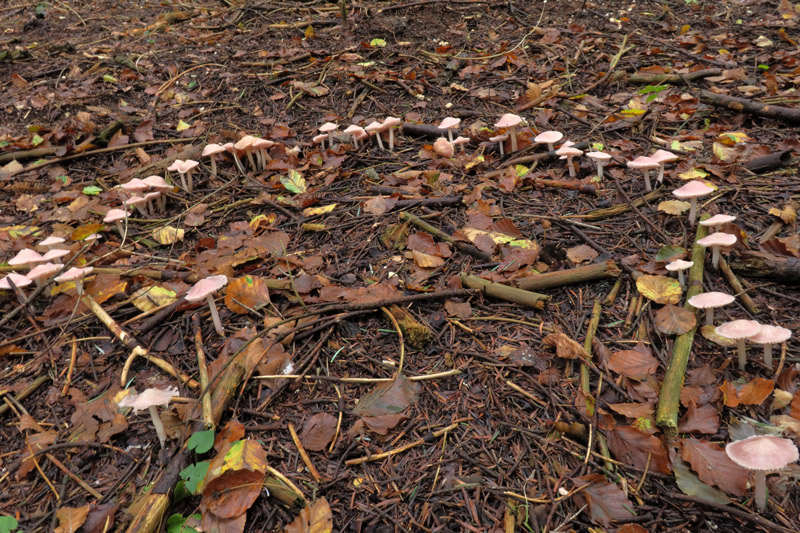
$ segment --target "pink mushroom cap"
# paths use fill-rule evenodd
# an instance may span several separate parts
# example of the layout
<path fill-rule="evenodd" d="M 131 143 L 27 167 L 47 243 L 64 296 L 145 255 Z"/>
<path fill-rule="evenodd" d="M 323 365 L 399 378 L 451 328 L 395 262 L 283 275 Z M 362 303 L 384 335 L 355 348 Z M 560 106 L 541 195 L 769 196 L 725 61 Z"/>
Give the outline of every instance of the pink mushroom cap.
<path fill-rule="evenodd" d="M 664 150 L 659 149 L 655 152 L 649 156 L 649 158 L 656 161 L 661 164 L 673 162 L 679 159 L 679 156 L 671 152 Z"/>
<path fill-rule="evenodd" d="M 798 449 L 791 440 L 768 435 L 759 435 L 728 443 L 726 447 L 726 453 L 733 462 L 746 469 L 765 471 L 778 470 L 798 460 Z"/>
<path fill-rule="evenodd" d="M 703 226 L 712 227 L 720 225 L 734 221 L 737 217 L 735 216 L 722 214 L 718 214 L 705 220 L 700 221 L 699 224 Z"/>
<path fill-rule="evenodd" d="M 134 390 L 119 402 L 120 406 L 133 408 L 136 411 L 148 409 L 153 406 L 167 406 L 172 398 L 179 395 L 178 390 L 173 388 L 165 389 L 160 389 L 150 388 L 137 395 Z"/>
<path fill-rule="evenodd" d="M 714 188 L 698 180 L 694 180 L 687 183 L 681 187 L 673 191 L 672 194 L 678 198 L 682 199 L 687 198 L 696 198 L 708 195 L 714 191 Z"/>
<path fill-rule="evenodd" d="M 538 144 L 552 144 L 560 141 L 563 137 L 563 133 L 556 131 L 546 131 L 541 133 L 534 138 L 534 142 Z"/>
<path fill-rule="evenodd" d="M 11 283 L 9 283 L 9 279 L 16 287 L 21 288 L 29 285 L 33 282 L 27 276 L 12 272 L 6 276 L 0 279 L 0 290 L 11 290 Z"/>
<path fill-rule="evenodd" d="M 666 270 L 671 271 L 671 272 L 684 270 L 689 268 L 694 265 L 694 261 L 687 261 L 680 259 L 676 259 L 665 266 Z"/>
<path fill-rule="evenodd" d="M 658 162 L 654 160 L 649 157 L 643 156 L 637 156 L 634 160 L 626 162 L 628 167 L 634 169 L 641 169 L 646 170 L 655 169 L 660 166 Z"/>
<path fill-rule="evenodd" d="M 793 336 L 791 330 L 779 326 L 767 325 L 763 325 L 759 333 L 748 339 L 753 343 L 765 345 L 769 345 L 783 343 Z"/>
<path fill-rule="evenodd" d="M 523 122 L 522 118 L 518 115 L 507 113 L 501 116 L 501 117 L 495 125 L 496 128 L 513 128 Z"/>
<path fill-rule="evenodd" d="M 52 263 L 43 263 L 38 265 L 34 268 L 27 274 L 27 278 L 31 280 L 35 280 L 49 277 L 51 275 L 59 271 L 64 265 L 60 265 Z"/>
<path fill-rule="evenodd" d="M 762 325 L 757 322 L 752 320 L 738 319 L 720 325 L 716 327 L 716 333 L 721 336 L 733 340 L 748 339 L 758 334 L 762 328 Z"/>
<path fill-rule="evenodd" d="M 736 235 L 720 232 L 716 232 L 696 241 L 697 243 L 704 247 L 723 246 L 733 246 L 737 241 Z"/>
<path fill-rule="evenodd" d="M 212 294 L 227 285 L 229 279 L 224 275 L 217 275 L 213 276 L 210 276 L 199 281 L 192 286 L 185 296 L 186 301 L 191 302 L 195 302 L 203 300 L 210 294 Z"/>
<path fill-rule="evenodd" d="M 46 260 L 43 256 L 34 250 L 26 248 L 17 253 L 13 258 L 8 261 L 8 264 L 12 266 L 27 265 L 31 265 L 36 263 L 45 262 Z"/>
<path fill-rule="evenodd" d="M 701 309 L 716 308 L 731 304 L 735 301 L 735 297 L 725 293 L 714 291 L 703 293 L 698 294 L 687 300 L 690 305 L 696 308 Z"/>

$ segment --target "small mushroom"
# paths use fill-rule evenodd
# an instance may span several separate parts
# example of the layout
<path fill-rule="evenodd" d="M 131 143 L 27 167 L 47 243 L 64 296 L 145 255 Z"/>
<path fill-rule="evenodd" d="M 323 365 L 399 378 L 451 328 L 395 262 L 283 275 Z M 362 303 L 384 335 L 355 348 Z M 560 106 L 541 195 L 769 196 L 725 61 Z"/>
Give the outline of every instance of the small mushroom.
<path fill-rule="evenodd" d="M 505 133 L 489 138 L 489 142 L 497 142 L 499 147 L 500 154 L 501 156 L 505 155 L 504 152 L 504 143 L 509 137 L 509 133 Z"/>
<path fill-rule="evenodd" d="M 26 276 L 13 272 L 0 279 L 0 290 L 12 290 L 12 284 L 23 298 L 28 298 L 22 288 L 31 284 L 32 280 Z"/>
<path fill-rule="evenodd" d="M 172 398 L 179 395 L 177 389 L 159 389 L 149 388 L 138 394 L 133 390 L 124 398 L 119 403 L 120 406 L 133 408 L 134 412 L 147 409 L 150 413 L 153 424 L 155 428 L 162 448 L 164 448 L 167 440 L 167 434 L 158 413 L 157 406 L 167 407 Z"/>
<path fill-rule="evenodd" d="M 646 190 L 651 191 L 652 189 L 650 177 L 650 170 L 658 168 L 659 166 L 658 162 L 646 156 L 638 156 L 633 160 L 627 162 L 628 168 L 634 169 L 642 171 L 645 181 Z"/>
<path fill-rule="evenodd" d="M 689 223 L 692 227 L 695 222 L 697 211 L 697 199 L 707 195 L 714 191 L 713 187 L 707 185 L 701 181 L 697 180 L 692 180 L 681 187 L 673 191 L 672 194 L 679 199 L 690 199 L 691 206 L 689 216 Z"/>
<path fill-rule="evenodd" d="M 464 146 L 470 143 L 470 138 L 461 136 L 457 136 L 451 143 L 455 146 L 461 146 L 460 150 L 462 153 L 465 151 Z"/>
<path fill-rule="evenodd" d="M 574 167 L 572 163 L 572 158 L 583 154 L 583 151 L 575 148 L 573 146 L 564 144 L 555 153 L 560 156 L 566 157 L 570 177 L 575 178 L 576 176 L 576 172 Z"/>
<path fill-rule="evenodd" d="M 504 129 L 511 135 L 511 152 L 517 151 L 518 147 L 518 142 L 516 135 L 515 128 L 522 123 L 522 118 L 514 114 L 508 113 L 503 115 L 495 125 L 496 128 Z"/>
<path fill-rule="evenodd" d="M 383 124 L 377 121 L 373 121 L 363 129 L 370 135 L 374 133 L 380 149 L 384 151 L 384 147 L 381 136 L 381 132 L 385 130 L 385 128 Z"/>
<path fill-rule="evenodd" d="M 534 142 L 538 144 L 547 144 L 549 151 L 553 151 L 555 143 L 560 141 L 563 137 L 563 133 L 556 131 L 546 131 L 541 133 L 534 138 Z"/>
<path fill-rule="evenodd" d="M 253 143 L 257 137 L 250 135 L 246 135 L 235 143 L 234 147 L 237 152 L 246 155 L 250 164 L 252 170 L 256 170 L 257 166 L 253 154 L 254 150 Z"/>
<path fill-rule="evenodd" d="M 709 232 L 712 233 L 721 229 L 721 226 L 727 223 L 732 222 L 738 218 L 735 216 L 722 214 L 718 214 L 705 220 L 702 220 L 698 223 L 703 226 L 709 227 Z"/>
<path fill-rule="evenodd" d="M 461 124 L 461 119 L 452 117 L 446 117 L 437 127 L 441 130 L 446 130 L 448 139 L 451 143 L 453 140 L 453 129 L 457 128 Z"/>
<path fill-rule="evenodd" d="M 594 151 L 584 154 L 588 157 L 595 160 L 597 165 L 597 182 L 602 181 L 604 174 L 604 165 L 613 158 L 608 153 Z"/>
<path fill-rule="evenodd" d="M 217 173 L 216 158 L 217 155 L 226 151 L 225 147 L 219 144 L 211 143 L 204 147 L 201 156 L 210 158 L 211 166 L 211 175 L 216 177 Z"/>
<path fill-rule="evenodd" d="M 123 191 L 122 199 L 130 198 L 130 197 L 138 195 L 150 187 L 142 180 L 138 178 L 134 178 L 123 184 L 118 186 L 121 191 Z M 167 170 L 177 170 L 177 168 L 173 169 L 174 164 Z M 176 160 L 176 162 L 182 160 Z"/>
<path fill-rule="evenodd" d="M 17 254 L 7 262 L 11 266 L 27 266 L 29 270 L 35 265 L 47 261 L 44 256 L 31 249 L 25 248 L 17 253 Z"/>
<path fill-rule="evenodd" d="M 772 368 L 772 345 L 784 343 L 792 336 L 791 330 L 782 327 L 770 325 L 763 325 L 758 334 L 748 340 L 754 343 L 764 345 L 764 362 L 767 367 Z"/>
<path fill-rule="evenodd" d="M 676 259 L 665 266 L 666 270 L 678 273 L 679 282 L 682 288 L 685 288 L 685 282 L 684 275 L 683 271 L 690 268 L 694 265 L 694 261 L 687 261 L 680 259 Z"/>
<path fill-rule="evenodd" d="M 193 187 L 192 170 L 199 165 L 199 162 L 194 160 L 184 160 L 178 169 L 179 174 L 180 172 L 182 183 L 184 184 L 184 188 L 187 192 L 192 193 Z M 185 181 L 183 180 L 185 175 Z"/>
<path fill-rule="evenodd" d="M 37 246 L 41 246 L 47 249 L 65 242 L 65 239 L 60 237 L 54 236 L 50 236 L 36 244 Z"/>
<path fill-rule="evenodd" d="M 144 199 L 146 200 L 149 212 L 151 216 L 155 216 L 156 210 L 154 204 L 159 203 L 159 212 L 160 210 L 160 205 L 159 201 L 162 194 L 158 191 L 153 191 L 144 195 Z"/>
<path fill-rule="evenodd" d="M 215 329 L 220 336 L 224 336 L 225 332 L 222 324 L 214 301 L 213 294 L 220 289 L 227 285 L 229 279 L 224 275 L 215 275 L 203 279 L 194 284 L 184 297 L 187 302 L 197 302 L 206 299 L 208 303 Z"/>
<path fill-rule="evenodd" d="M 54 279 L 59 283 L 74 282 L 78 297 L 82 296 L 83 292 L 83 279 L 93 271 L 93 267 L 87 267 L 83 268 L 73 267 Z"/>
<path fill-rule="evenodd" d="M 385 118 L 383 124 L 387 127 L 389 134 L 389 151 L 393 151 L 394 147 L 394 139 L 395 141 L 394 133 L 394 129 L 401 125 L 402 121 L 399 117 L 389 117 Z"/>
<path fill-rule="evenodd" d="M 40 264 L 35 267 L 27 274 L 27 278 L 35 282 L 38 287 L 44 284 L 44 280 L 47 279 L 61 269 L 62 265 L 47 262 Z"/>
<path fill-rule="evenodd" d="M 687 303 L 696 308 L 705 310 L 706 324 L 713 325 L 714 319 L 714 309 L 728 305 L 735 301 L 735 297 L 725 293 L 714 291 L 698 294 L 687 300 Z"/>
<path fill-rule="evenodd" d="M 147 215 L 146 211 L 144 210 L 143 206 L 147 201 L 146 199 L 140 196 L 133 196 L 129 198 L 123 203 L 127 206 L 134 206 L 141 216 L 146 217 Z"/>
<path fill-rule="evenodd" d="M 357 151 L 359 147 L 358 144 L 358 140 L 362 133 L 365 134 L 365 129 L 357 125 L 351 125 L 343 131 L 344 133 L 352 136 L 354 147 Z"/>
<path fill-rule="evenodd" d="M 265 170 L 268 162 L 273 160 L 272 159 L 269 154 L 268 150 L 276 144 L 276 143 L 270 140 L 261 138 L 255 138 L 252 142 L 253 150 L 257 153 L 259 168 Z"/>
<path fill-rule="evenodd" d="M 454 153 L 454 148 L 453 144 L 443 137 L 439 137 L 434 143 L 433 148 L 434 152 L 443 157 L 447 158 L 451 158 Z"/>
<path fill-rule="evenodd" d="M 42 256 L 45 261 L 53 261 L 60 264 L 63 261 L 60 259 L 68 255 L 69 255 L 70 251 L 66 249 L 60 249 L 54 248 L 49 250 Z"/>
<path fill-rule="evenodd" d="M 243 166 L 239 157 L 239 150 L 237 150 L 234 143 L 229 142 L 222 145 L 226 152 L 232 154 L 235 162 L 235 164 L 240 173 L 247 174 Z"/>
<path fill-rule="evenodd" d="M 666 163 L 674 162 L 680 158 L 677 155 L 671 152 L 664 150 L 659 149 L 648 157 L 653 160 L 657 162 L 659 166 L 659 171 L 657 181 L 660 185 L 663 181 Z"/>
<path fill-rule="evenodd" d="M 750 320 L 739 319 L 728 322 L 716 327 L 715 331 L 719 335 L 726 338 L 737 341 L 738 364 L 739 370 L 744 371 L 746 366 L 746 340 L 758 334 L 762 327 L 758 322 Z"/>
<path fill-rule="evenodd" d="M 766 510 L 767 504 L 767 496 L 766 477 L 767 473 L 779 470 L 798 460 L 798 449 L 791 440 L 769 435 L 757 435 L 744 439 L 728 443 L 726 447 L 726 453 L 732 461 L 742 467 L 755 472 L 755 490 L 754 499 L 757 509 L 762 512 Z"/>
<path fill-rule="evenodd" d="M 322 149 L 324 150 L 325 148 L 324 144 L 327 139 L 328 141 L 328 136 L 329 135 L 322 133 L 312 137 L 312 142 L 316 144 L 320 144 Z"/>
<path fill-rule="evenodd" d="M 166 211 L 166 193 L 174 188 L 163 178 L 157 175 L 152 175 L 142 180 L 152 188 L 160 193 L 159 202 L 161 212 Z"/>
<path fill-rule="evenodd" d="M 319 127 L 319 132 L 325 135 L 329 142 L 329 148 L 333 150 L 333 135 L 336 130 L 338 130 L 339 127 L 336 123 L 327 122 Z"/>
<path fill-rule="evenodd" d="M 696 241 L 698 245 L 708 248 L 706 247 L 712 247 L 712 265 L 714 269 L 718 268 L 720 256 L 720 248 L 724 246 L 731 246 L 735 244 L 738 238 L 735 235 L 722 232 L 716 232 Z"/>

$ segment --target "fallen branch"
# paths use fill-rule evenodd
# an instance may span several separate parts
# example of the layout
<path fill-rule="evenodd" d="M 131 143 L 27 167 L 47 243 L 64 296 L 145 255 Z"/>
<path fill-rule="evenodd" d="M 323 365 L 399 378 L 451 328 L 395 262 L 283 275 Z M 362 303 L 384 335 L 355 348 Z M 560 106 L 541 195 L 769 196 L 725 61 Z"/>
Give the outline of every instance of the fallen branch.
<path fill-rule="evenodd" d="M 800 109 L 765 104 L 752 100 L 719 94 L 708 91 L 701 91 L 699 97 L 701 102 L 727 108 L 734 111 L 773 119 L 796 124 L 800 124 Z"/>
<path fill-rule="evenodd" d="M 368 462 L 375 461 L 387 458 L 391 456 L 408 450 L 421 445 L 427 442 L 425 438 L 420 438 L 420 439 L 405 445 L 386 452 L 345 461 L 346 466 L 354 466 Z M 461 423 L 454 423 L 433 433 L 432 437 L 437 438 L 455 429 Z"/>
<path fill-rule="evenodd" d="M 710 77 L 722 75 L 722 69 L 704 69 L 686 73 L 665 73 L 661 74 L 647 73 L 634 73 L 629 77 L 628 82 L 632 84 L 648 84 L 652 85 L 665 84 L 687 84 L 693 81 Z"/>
<path fill-rule="evenodd" d="M 470 244 L 460 241 L 456 241 L 449 235 L 413 214 L 406 212 L 400 212 L 400 218 L 411 223 L 429 233 L 439 239 L 452 244 L 460 251 L 484 261 L 491 261 L 491 255 L 482 251 Z"/>
<path fill-rule="evenodd" d="M 724 257 L 719 257 L 719 269 L 733 290 L 734 294 L 750 313 L 754 315 L 758 314 L 760 311 L 739 280 L 731 269 Z"/>
<path fill-rule="evenodd" d="M 567 285 L 592 281 L 603 279 L 620 277 L 621 271 L 614 261 L 609 259 L 605 262 L 554 272 L 539 274 L 515 280 L 515 286 L 523 290 L 532 291 L 560 287 Z"/>
<path fill-rule="evenodd" d="M 660 189 L 649 193 L 642 197 L 637 198 L 628 204 L 619 204 L 611 207 L 592 210 L 582 215 L 577 215 L 573 218 L 579 218 L 583 220 L 595 221 L 619 215 L 633 209 L 633 206 L 640 207 L 646 203 L 660 198 L 664 193 Z"/>
<path fill-rule="evenodd" d="M 542 294 L 512 287 L 498 283 L 491 282 L 475 276 L 462 273 L 460 277 L 463 286 L 479 290 L 487 296 L 509 302 L 515 303 L 540 310 L 544 309 L 544 304 L 549 298 L 549 296 Z"/>
<path fill-rule="evenodd" d="M 656 422 L 668 437 L 676 437 L 678 432 L 678 412 L 680 404 L 680 396 L 687 366 L 697 328 L 697 323 L 694 328 L 676 338 L 673 347 L 673 354 L 666 371 L 661 388 L 656 416 Z M 687 284 L 688 286 L 685 297 L 687 301 L 692 297 L 703 291 L 703 284 L 705 248 L 696 242 L 708 235 L 708 227 L 698 225 L 697 233 L 693 247 L 691 259 L 695 264 L 690 268 Z M 689 309 L 695 311 L 688 303 L 684 305 Z M 704 215 L 701 220 L 707 219 L 710 215 Z"/>
<path fill-rule="evenodd" d="M 773 281 L 789 284 L 800 284 L 800 258 L 779 256 L 762 252 L 747 251 L 740 254 L 731 260 L 730 267 L 735 271 L 743 276 L 761 278 L 769 278 Z"/>

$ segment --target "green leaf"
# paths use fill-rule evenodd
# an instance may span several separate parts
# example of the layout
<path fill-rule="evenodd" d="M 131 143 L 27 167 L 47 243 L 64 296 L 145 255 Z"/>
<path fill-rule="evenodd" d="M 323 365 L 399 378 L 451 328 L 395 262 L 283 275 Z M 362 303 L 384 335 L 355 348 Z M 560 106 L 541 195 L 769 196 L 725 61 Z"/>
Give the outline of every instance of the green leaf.
<path fill-rule="evenodd" d="M 597 151 L 601 151 L 605 148 L 603 143 L 595 142 L 597 143 L 591 143 L 591 146 L 592 150 Z"/>
<path fill-rule="evenodd" d="M 176 128 L 176 131 L 180 132 L 188 129 L 192 126 L 189 124 L 182 120 L 180 120 Z"/>
<path fill-rule="evenodd" d="M 205 453 L 210 450 L 213 446 L 215 438 L 215 433 L 213 430 L 197 431 L 189 438 L 187 445 L 189 450 L 194 450 L 196 453 L 201 454 Z"/>
<path fill-rule="evenodd" d="M 98 195 L 103 190 L 99 187 L 95 186 L 88 186 L 83 188 L 82 193 L 89 196 Z"/>
<path fill-rule="evenodd" d="M 12 517 L 8 516 L 0 516 L 0 533 L 9 533 L 15 530 L 18 526 L 17 520 Z"/>
<path fill-rule="evenodd" d="M 638 91 L 638 94 L 642 95 L 646 94 L 655 93 L 660 93 L 668 87 L 666 85 L 658 86 L 648 85 Z"/>
<path fill-rule="evenodd" d="M 522 177 L 526 175 L 530 170 L 529 168 L 523 165 L 515 165 L 515 171 L 518 177 Z"/>
<path fill-rule="evenodd" d="M 386 42 L 385 40 L 379 38 L 375 38 L 370 41 L 370 46 L 373 47 L 385 47 L 387 43 Z"/>
<path fill-rule="evenodd" d="M 58 176 L 54 179 L 61 181 L 63 185 L 64 184 L 68 184 L 69 177 L 66 175 L 60 175 L 62 176 Z"/>
<path fill-rule="evenodd" d="M 113 76 L 108 74 L 104 74 L 102 79 L 103 79 L 104 82 L 111 83 L 116 83 L 119 81 Z"/>
<path fill-rule="evenodd" d="M 685 255 L 688 251 L 684 248 L 679 246 L 672 245 L 668 245 L 662 247 L 656 255 L 655 258 L 656 261 L 667 261 L 677 257 Z"/>
<path fill-rule="evenodd" d="M 37 134 L 36 133 L 32 139 L 32 142 L 33 146 L 37 146 L 43 142 L 44 142 L 44 139 L 40 136 Z"/>
<path fill-rule="evenodd" d="M 186 489 L 193 494 L 196 494 L 197 487 L 207 473 L 210 464 L 207 460 L 199 463 L 189 465 L 179 473 L 180 477 L 184 480 Z"/>
<path fill-rule="evenodd" d="M 198 513 L 185 518 L 182 514 L 177 513 L 172 515 L 167 519 L 166 528 L 167 533 L 198 533 L 196 529 L 185 525 L 190 518 L 200 522 L 202 516 Z"/>
<path fill-rule="evenodd" d="M 306 182 L 300 173 L 293 169 L 291 169 L 288 176 L 280 179 L 281 184 L 289 191 L 296 194 L 303 194 L 307 189 Z"/>

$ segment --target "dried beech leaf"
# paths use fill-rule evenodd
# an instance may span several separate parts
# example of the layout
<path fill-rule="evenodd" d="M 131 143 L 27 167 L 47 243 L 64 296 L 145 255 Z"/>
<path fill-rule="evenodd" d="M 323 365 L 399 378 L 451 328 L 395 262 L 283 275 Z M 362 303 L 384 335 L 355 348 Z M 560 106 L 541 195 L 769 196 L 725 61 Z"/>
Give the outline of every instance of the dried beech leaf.
<path fill-rule="evenodd" d="M 722 447 L 710 442 L 690 438 L 681 440 L 681 457 L 690 464 L 692 468 L 704 483 L 718 487 L 727 493 L 738 496 L 745 496 L 748 476 L 748 471 L 734 463 L 727 455 Z"/>
<path fill-rule="evenodd" d="M 654 374 L 658 367 L 658 360 L 650 354 L 649 350 L 625 350 L 613 353 L 608 363 L 608 368 L 613 371 L 623 375 L 629 378 L 641 381 Z"/>
<path fill-rule="evenodd" d="M 655 325 L 658 330 L 667 335 L 680 335 L 686 333 L 694 328 L 697 322 L 695 313 L 687 308 L 673 305 L 667 305 L 655 312 Z"/>
<path fill-rule="evenodd" d="M 555 346 L 557 356 L 559 357 L 568 359 L 589 358 L 589 356 L 581 345 L 563 333 L 553 333 L 543 337 L 543 343 L 548 346 Z"/>
<path fill-rule="evenodd" d="M 682 290 L 678 280 L 664 276 L 646 275 L 642 275 L 636 280 L 637 289 L 642 295 L 656 303 L 663 304 L 677 304 L 680 300 L 682 294 Z"/>

